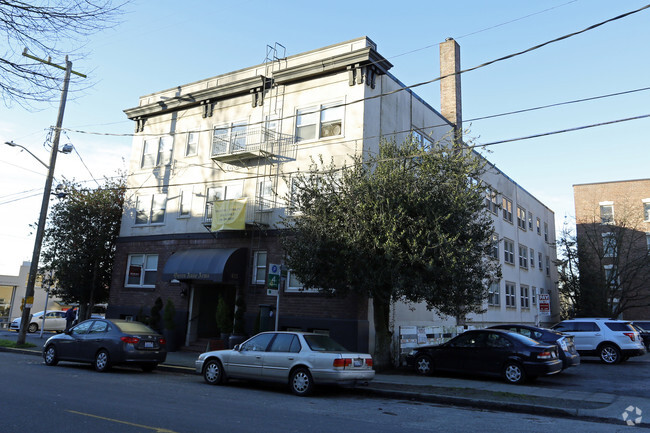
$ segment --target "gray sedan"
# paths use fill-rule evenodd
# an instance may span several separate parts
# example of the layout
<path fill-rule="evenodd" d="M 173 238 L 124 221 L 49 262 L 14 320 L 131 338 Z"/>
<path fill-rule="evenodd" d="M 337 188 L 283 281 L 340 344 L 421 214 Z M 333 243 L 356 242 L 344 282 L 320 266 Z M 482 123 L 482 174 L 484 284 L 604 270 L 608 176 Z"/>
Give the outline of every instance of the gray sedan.
<path fill-rule="evenodd" d="M 359 383 L 366 383 L 374 378 L 372 355 L 351 352 L 326 335 L 300 332 L 264 332 L 253 337 L 231 350 L 222 350 L 207 352 L 200 355 L 196 362 L 196 374 L 202 374 L 207 384 L 220 384 L 230 378 L 287 383 L 294 394 L 304 396 L 312 393 L 314 385 L 323 384 L 353 385 Z"/>
<path fill-rule="evenodd" d="M 160 363 L 165 361 L 167 353 L 165 339 L 155 331 L 140 322 L 112 319 L 89 319 L 73 327 L 64 333 L 53 336 L 47 340 L 43 347 L 43 357 L 47 365 L 54 366 L 60 361 L 68 361 L 92 363 L 95 369 L 100 372 L 107 371 L 112 365 L 121 364 L 137 365 L 145 371 L 151 371 Z"/>

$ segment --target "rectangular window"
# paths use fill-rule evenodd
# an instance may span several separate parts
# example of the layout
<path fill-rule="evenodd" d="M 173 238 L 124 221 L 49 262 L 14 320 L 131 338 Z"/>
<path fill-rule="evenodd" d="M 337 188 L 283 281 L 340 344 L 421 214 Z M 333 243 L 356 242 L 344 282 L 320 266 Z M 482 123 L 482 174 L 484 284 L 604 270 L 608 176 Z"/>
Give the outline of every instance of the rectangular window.
<path fill-rule="evenodd" d="M 533 231 L 533 216 L 532 212 L 528 212 L 528 229 L 531 231 Z"/>
<path fill-rule="evenodd" d="M 266 284 L 266 275 L 267 251 L 255 251 L 253 257 L 253 267 L 252 284 Z"/>
<path fill-rule="evenodd" d="M 237 183 L 229 184 L 216 187 L 210 187 L 207 189 L 206 196 L 204 222 L 208 223 L 211 222 L 213 206 L 215 201 L 236 199 L 242 197 L 243 191 L 243 183 Z"/>
<path fill-rule="evenodd" d="M 154 195 L 137 196 L 136 201 L 136 213 L 135 224 L 138 225 L 159 224 L 163 224 L 164 220 L 166 205 L 166 194 L 152 194 Z"/>
<path fill-rule="evenodd" d="M 494 282 L 490 284 L 488 291 L 488 305 L 493 306 L 499 306 L 500 304 L 500 283 L 498 282 Z"/>
<path fill-rule="evenodd" d="M 504 259 L 505 263 L 514 264 L 514 242 L 510 240 L 506 239 L 504 239 Z"/>
<path fill-rule="evenodd" d="M 541 222 L 539 218 L 537 218 L 536 221 L 536 226 L 537 234 L 541 236 Z"/>
<path fill-rule="evenodd" d="M 296 141 L 298 142 L 328 137 L 342 136 L 343 126 L 344 108 L 341 101 L 318 106 L 314 106 L 297 110 L 296 117 Z"/>
<path fill-rule="evenodd" d="M 598 205 L 600 205 L 600 216 L 602 224 L 612 224 L 614 221 L 614 209 L 613 202 L 602 202 Z"/>
<path fill-rule="evenodd" d="M 498 260 L 499 256 L 499 240 L 498 233 L 497 235 L 496 233 L 492 235 L 492 243 L 491 256 Z"/>
<path fill-rule="evenodd" d="M 506 307 L 509 308 L 516 308 L 516 284 L 511 282 L 506 282 L 505 285 Z"/>
<path fill-rule="evenodd" d="M 523 207 L 517 206 L 517 223 L 519 228 L 525 231 L 526 229 L 526 211 Z"/>
<path fill-rule="evenodd" d="M 519 265 L 521 268 L 528 269 L 528 248 L 520 244 L 519 247 Z"/>
<path fill-rule="evenodd" d="M 609 232 L 602 234 L 603 250 L 603 257 L 615 257 L 617 248 L 617 241 L 614 233 Z"/>
<path fill-rule="evenodd" d="M 193 192 L 191 189 L 185 189 L 181 190 L 179 200 L 180 204 L 179 205 L 179 217 L 187 217 L 191 216 L 191 203 Z"/>
<path fill-rule="evenodd" d="M 161 165 L 166 165 L 170 164 L 172 160 L 173 144 L 173 136 L 165 136 L 163 137 L 153 138 L 145 140 L 143 148 L 143 154 L 141 164 L 141 168 L 148 168 Z"/>
<path fill-rule="evenodd" d="M 544 225 L 544 238 L 545 242 L 549 243 L 549 230 L 548 223 L 545 222 Z"/>
<path fill-rule="evenodd" d="M 130 254 L 128 257 L 125 287 L 155 287 L 157 277 L 158 255 L 154 254 Z"/>
<path fill-rule="evenodd" d="M 513 209 L 512 207 L 513 205 L 511 200 L 505 197 L 503 197 L 502 202 L 502 207 L 503 219 L 511 223 L 513 222 Z"/>
<path fill-rule="evenodd" d="M 643 213 L 644 221 L 646 222 L 650 222 L 650 199 L 644 199 L 643 202 Z"/>
<path fill-rule="evenodd" d="M 195 132 L 189 132 L 187 135 L 187 142 L 185 156 L 193 156 L 197 154 L 198 150 L 198 145 L 199 133 Z"/>
<path fill-rule="evenodd" d="M 538 267 L 541 272 L 543 269 L 543 255 L 540 251 L 538 254 Z"/>
<path fill-rule="evenodd" d="M 285 290 L 287 292 L 295 292 L 314 293 L 318 293 L 320 289 L 308 289 L 304 288 L 304 286 L 291 270 L 289 270 L 287 276 L 287 286 Z"/>
<path fill-rule="evenodd" d="M 617 274 L 616 267 L 612 265 L 605 265 L 604 267 L 605 277 L 605 281 L 607 285 L 610 289 L 617 289 L 620 285 L 620 279 Z"/>
<path fill-rule="evenodd" d="M 228 125 L 215 127 L 213 130 L 212 145 L 212 155 L 230 154 L 240 152 L 246 150 L 247 130 L 247 122 L 238 122 Z"/>
<path fill-rule="evenodd" d="M 546 275 L 549 276 L 550 276 L 550 260 L 549 256 L 547 256 L 545 257 L 546 265 Z"/>
<path fill-rule="evenodd" d="M 529 257 L 529 259 L 530 266 L 533 270 L 535 267 L 535 256 L 534 251 L 531 247 Z"/>
<path fill-rule="evenodd" d="M 160 137 L 159 148 L 158 165 L 168 165 L 172 162 L 173 142 L 173 137 L 170 136 Z"/>
<path fill-rule="evenodd" d="M 536 306 L 537 304 L 537 289 L 533 286 L 531 290 L 531 301 L 533 306 Z"/>
<path fill-rule="evenodd" d="M 498 198 L 498 194 L 490 188 L 489 187 L 486 191 L 486 208 L 491 212 L 495 214 L 495 215 L 498 214 L 499 207 Z"/>
<path fill-rule="evenodd" d="M 646 233 L 646 240 L 647 248 L 650 252 L 650 233 Z"/>
<path fill-rule="evenodd" d="M 520 288 L 520 302 L 521 308 L 525 308 L 526 309 L 530 308 L 530 306 L 529 301 L 530 303 L 529 294 L 529 287 L 526 285 L 521 285 Z"/>

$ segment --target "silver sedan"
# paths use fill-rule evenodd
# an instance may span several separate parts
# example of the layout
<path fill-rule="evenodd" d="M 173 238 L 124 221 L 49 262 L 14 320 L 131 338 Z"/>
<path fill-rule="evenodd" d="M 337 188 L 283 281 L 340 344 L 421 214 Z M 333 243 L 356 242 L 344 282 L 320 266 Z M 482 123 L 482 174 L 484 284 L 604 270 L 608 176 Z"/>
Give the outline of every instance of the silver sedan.
<path fill-rule="evenodd" d="M 300 332 L 265 332 L 259 334 L 230 350 L 211 351 L 201 354 L 196 361 L 196 374 L 202 374 L 208 384 L 220 384 L 231 378 L 287 383 L 294 394 L 304 396 L 312 393 L 314 385 L 325 384 L 352 385 L 359 383 L 366 383 L 374 378 L 373 361 L 371 355 L 351 352 L 326 335 Z"/>

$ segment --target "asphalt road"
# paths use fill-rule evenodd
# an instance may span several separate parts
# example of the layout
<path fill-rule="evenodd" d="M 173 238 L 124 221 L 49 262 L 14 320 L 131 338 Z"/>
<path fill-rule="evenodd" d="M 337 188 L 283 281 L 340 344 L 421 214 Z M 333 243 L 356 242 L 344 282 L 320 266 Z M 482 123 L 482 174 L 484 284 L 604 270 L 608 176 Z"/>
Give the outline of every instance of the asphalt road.
<path fill-rule="evenodd" d="M 314 397 L 301 398 L 291 395 L 285 387 L 235 382 L 225 386 L 208 386 L 200 376 L 157 371 L 144 373 L 137 369 L 115 369 L 108 373 L 96 373 L 90 366 L 62 363 L 56 367 L 46 367 L 39 357 L 10 353 L 0 353 L 0 369 L 4 394 L 0 407 L 1 431 L 6 433 L 21 432 L 37 433 L 104 432 L 165 432 L 169 433 L 202 432 L 398 432 L 438 431 L 451 432 L 545 432 L 552 430 L 603 432 L 629 431 L 625 425 L 602 424 L 563 418 L 554 418 L 453 407 L 393 399 L 363 397 L 353 389 L 327 388 Z"/>

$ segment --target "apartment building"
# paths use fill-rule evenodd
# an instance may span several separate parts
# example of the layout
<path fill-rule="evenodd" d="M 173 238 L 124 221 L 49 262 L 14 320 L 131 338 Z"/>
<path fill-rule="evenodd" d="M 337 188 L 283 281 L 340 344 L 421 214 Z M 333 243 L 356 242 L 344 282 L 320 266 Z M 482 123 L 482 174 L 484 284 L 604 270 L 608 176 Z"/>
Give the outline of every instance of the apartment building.
<path fill-rule="evenodd" d="M 137 106 L 124 111 L 136 124 L 129 170 L 128 188 L 107 313 L 108 317 L 134 317 L 148 312 L 157 297 L 173 300 L 178 331 L 185 344 L 217 334 L 215 315 L 220 297 L 233 305 L 236 298 L 246 299 L 246 332 L 269 327 L 277 320 L 279 328 L 326 332 L 352 350 L 371 350 L 374 339 L 371 306 L 365 297 L 332 298 L 302 287 L 289 268 L 284 270 L 276 223 L 286 215 L 286 200 L 290 198 L 292 172 L 306 169 L 315 158 L 340 165 L 351 162 L 353 156 L 376 151 L 381 138 L 405 139 L 410 133 L 431 142 L 450 138 L 461 130 L 460 76 L 445 78 L 441 94 L 441 114 L 390 74 L 391 63 L 378 53 L 376 44 L 366 36 L 286 58 L 280 46 L 268 47 L 265 63 L 141 97 Z M 497 198 L 514 206 L 504 221 L 499 200 L 494 219 L 499 226 L 498 254 L 511 260 L 503 245 L 515 256 L 499 287 L 498 304 L 489 307 L 506 320 L 535 322 L 535 294 L 554 289 L 553 250 L 547 246 L 554 241 L 553 213 L 495 168 L 489 176 Z M 454 40 L 441 43 L 441 68 L 459 69 L 459 48 Z M 275 274 L 275 264 L 281 272 L 279 299 L 269 289 L 269 273 Z M 516 219 L 518 206 L 525 210 L 525 224 L 520 226 Z M 411 320 L 395 307 L 395 323 Z M 515 306 L 510 306 L 510 284 L 515 284 Z M 525 251 L 526 257 L 523 267 L 518 258 Z M 536 254 L 541 253 L 542 268 Z"/>
<path fill-rule="evenodd" d="M 650 317 L 650 248 L 650 179 L 639 179 L 608 182 L 601 182 L 573 185 L 576 216 L 576 230 L 578 245 L 580 278 L 582 289 L 591 294 L 589 303 L 583 306 L 585 314 L 611 315 L 627 319 L 646 319 Z"/>

